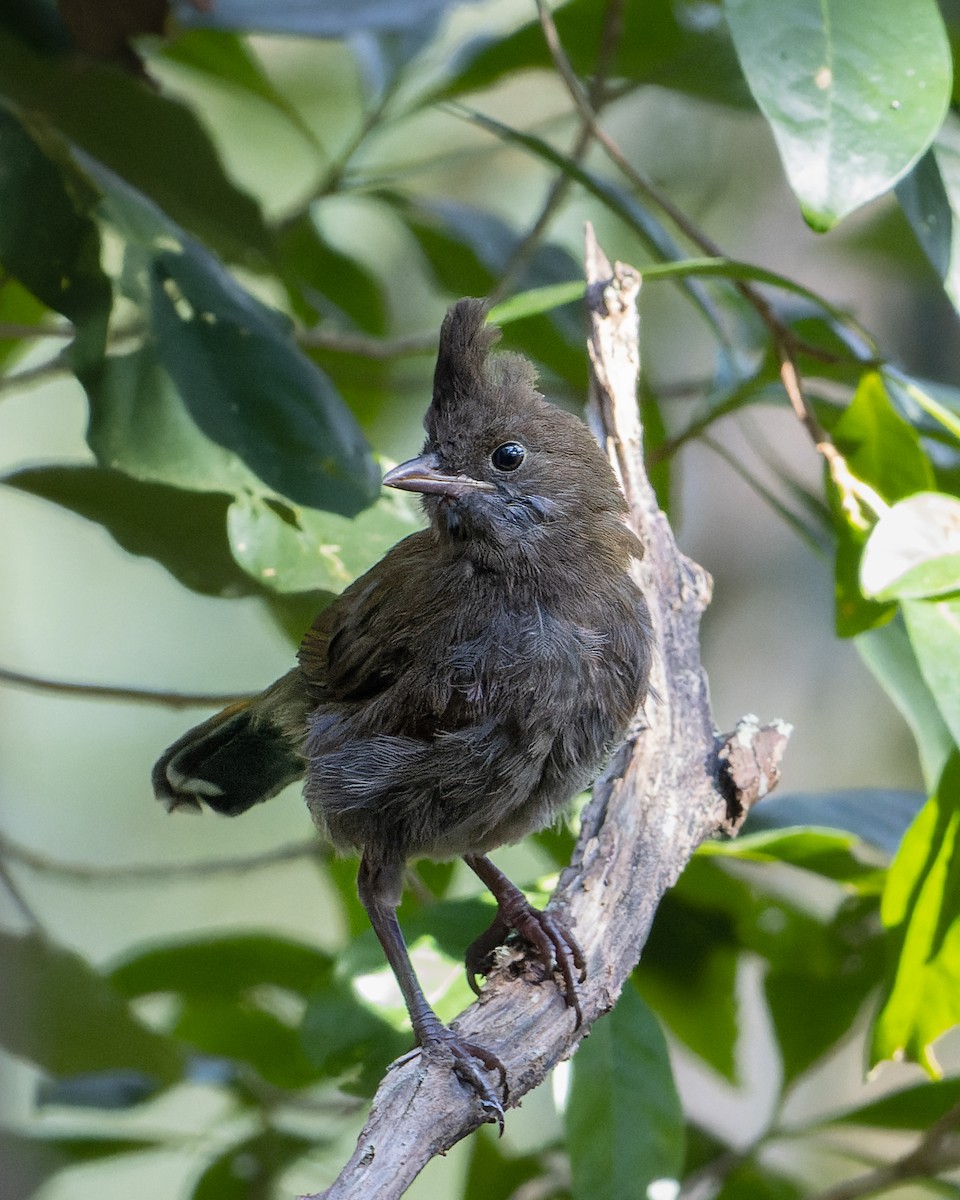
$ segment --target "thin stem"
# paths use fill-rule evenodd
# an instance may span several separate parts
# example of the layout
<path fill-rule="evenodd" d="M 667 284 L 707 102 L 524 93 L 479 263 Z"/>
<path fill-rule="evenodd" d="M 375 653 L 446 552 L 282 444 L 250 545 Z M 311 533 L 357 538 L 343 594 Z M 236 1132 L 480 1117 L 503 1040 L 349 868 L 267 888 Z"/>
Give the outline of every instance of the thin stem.
<path fill-rule="evenodd" d="M 15 906 L 29 926 L 34 930 L 42 930 L 42 925 L 38 916 L 26 900 L 21 890 L 4 862 L 0 859 L 0 881 L 10 896 Z"/>
<path fill-rule="evenodd" d="M 875 518 L 887 510 L 887 505 L 876 492 L 853 475 L 844 458 L 820 423 L 804 392 L 796 357 L 797 344 L 789 327 L 776 315 L 768 302 L 752 285 L 742 280 L 734 280 L 734 287 L 754 309 L 770 333 L 780 365 L 780 378 L 792 408 L 813 442 L 815 448 L 826 461 L 832 478 L 840 493 L 842 504 L 852 522 L 864 528 L 870 523 L 863 510 L 868 508 Z M 586 126 L 614 164 L 641 195 L 658 206 L 693 244 L 712 257 L 725 258 L 722 250 L 664 193 L 632 166 L 612 138 L 601 128 L 589 97 L 580 83 L 564 50 L 553 18 L 544 0 L 536 0 L 542 29 L 555 66 Z"/>
<path fill-rule="evenodd" d="M 9 880 L 3 860 L 14 861 L 32 870 L 80 882 L 112 885 L 119 884 L 161 884 L 168 880 L 201 879 L 217 875 L 249 872 L 304 858 L 325 857 L 330 853 L 324 843 L 315 837 L 253 855 L 207 860 L 183 864 L 155 863 L 132 864 L 121 866 L 86 865 L 58 860 L 25 847 L 0 832 L 0 877 L 16 897 L 16 893 Z"/>
<path fill-rule="evenodd" d="M 0 682 L 36 691 L 78 696 L 89 699 L 149 704 L 180 709 L 194 707 L 222 707 L 250 698 L 254 693 L 230 694 L 213 693 L 209 694 L 189 694 L 107 685 L 87 684 L 48 679 L 6 669 L 0 667 Z"/>

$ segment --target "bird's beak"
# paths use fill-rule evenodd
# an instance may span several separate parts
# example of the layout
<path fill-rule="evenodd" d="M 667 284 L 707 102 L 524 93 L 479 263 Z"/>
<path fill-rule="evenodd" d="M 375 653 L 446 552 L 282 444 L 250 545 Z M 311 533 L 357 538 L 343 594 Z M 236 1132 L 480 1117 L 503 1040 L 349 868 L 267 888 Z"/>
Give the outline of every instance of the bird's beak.
<path fill-rule="evenodd" d="M 417 458 L 406 461 L 387 472 L 382 481 L 384 485 L 402 490 L 455 497 L 478 491 L 495 491 L 494 485 L 462 474 L 454 475 L 443 473 L 440 469 L 435 455 L 426 454 Z"/>

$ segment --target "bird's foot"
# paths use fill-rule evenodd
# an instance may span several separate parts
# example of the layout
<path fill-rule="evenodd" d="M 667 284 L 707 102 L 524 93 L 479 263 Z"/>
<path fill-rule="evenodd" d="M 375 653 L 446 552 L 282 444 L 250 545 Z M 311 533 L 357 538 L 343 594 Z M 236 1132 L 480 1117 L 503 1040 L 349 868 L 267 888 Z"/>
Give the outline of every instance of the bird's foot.
<path fill-rule="evenodd" d="M 491 926 L 468 947 L 466 954 L 467 977 L 477 995 L 481 991 L 475 979 L 478 974 L 487 975 L 491 967 L 494 951 L 505 942 L 511 930 L 533 947 L 547 972 L 558 971 L 563 981 L 566 1004 L 574 1010 L 577 1028 L 582 1023 L 583 1015 L 577 987 L 586 978 L 586 962 L 579 944 L 563 923 L 550 913 L 536 908 L 530 904 L 520 891 L 511 885 L 512 890 L 498 897 L 499 905 L 498 913 Z"/>
<path fill-rule="evenodd" d="M 435 1024 L 431 1022 L 417 1034 L 420 1045 L 399 1060 L 397 1066 L 420 1054 L 427 1054 L 435 1047 L 452 1054 L 454 1073 L 477 1096 L 488 1123 L 497 1123 L 501 1137 L 504 1129 L 504 1108 L 509 1096 L 506 1070 L 500 1058 L 490 1050 L 462 1036 L 437 1020 Z M 484 1077 L 480 1069 L 497 1075 L 502 1099 Z"/>

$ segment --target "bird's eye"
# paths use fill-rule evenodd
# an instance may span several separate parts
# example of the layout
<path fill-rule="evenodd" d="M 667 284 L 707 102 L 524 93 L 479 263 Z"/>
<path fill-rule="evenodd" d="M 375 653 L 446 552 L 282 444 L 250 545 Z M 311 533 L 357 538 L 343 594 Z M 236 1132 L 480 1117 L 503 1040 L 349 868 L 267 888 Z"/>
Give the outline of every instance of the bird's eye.
<path fill-rule="evenodd" d="M 524 447 L 516 442 L 507 442 L 497 447 L 491 454 L 491 463 L 497 470 L 507 472 L 515 470 L 521 465 L 524 460 L 526 452 Z"/>

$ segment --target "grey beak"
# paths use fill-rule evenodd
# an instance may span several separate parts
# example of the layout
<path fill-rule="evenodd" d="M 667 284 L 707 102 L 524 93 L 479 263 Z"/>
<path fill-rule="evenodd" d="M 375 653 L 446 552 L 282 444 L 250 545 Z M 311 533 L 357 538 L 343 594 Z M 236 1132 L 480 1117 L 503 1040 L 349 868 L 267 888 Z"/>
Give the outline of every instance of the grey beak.
<path fill-rule="evenodd" d="M 494 485 L 462 474 L 454 475 L 443 473 L 440 469 L 435 455 L 427 454 L 407 461 L 390 470 L 383 478 L 384 486 L 427 494 L 445 495 L 454 497 L 477 491 L 495 491 Z"/>

